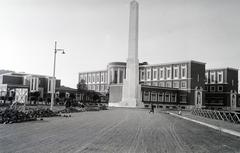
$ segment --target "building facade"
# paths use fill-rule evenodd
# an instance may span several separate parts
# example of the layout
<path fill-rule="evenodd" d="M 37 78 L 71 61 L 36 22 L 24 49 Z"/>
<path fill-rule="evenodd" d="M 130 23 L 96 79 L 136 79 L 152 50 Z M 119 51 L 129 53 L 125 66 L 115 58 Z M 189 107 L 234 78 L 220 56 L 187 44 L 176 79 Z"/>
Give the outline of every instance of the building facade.
<path fill-rule="evenodd" d="M 153 96 L 157 98 L 152 98 L 159 107 L 171 107 L 180 106 L 186 108 L 197 107 L 201 107 L 205 103 L 204 85 L 205 63 L 194 61 L 187 61 L 183 62 L 169 63 L 164 64 L 150 65 L 140 65 L 140 84 L 143 84 L 142 88 L 143 102 L 145 102 L 144 97 L 149 95 L 150 99 Z M 146 90 L 148 86 L 151 86 L 150 90 Z M 155 86 L 155 91 L 153 90 Z"/>
<path fill-rule="evenodd" d="M 238 69 L 228 68 L 220 68 L 218 69 L 212 69 L 206 70 L 205 76 L 206 82 L 205 81 L 206 101 L 206 107 L 212 108 L 215 109 L 221 109 L 234 110 L 238 108 L 236 107 L 240 107 L 240 104 L 238 96 Z"/>
<path fill-rule="evenodd" d="M 145 107 L 148 107 L 148 105 L 153 103 L 158 107 L 170 107 L 178 105 L 182 105 L 188 108 L 197 106 L 201 107 L 204 103 L 205 98 L 204 89 L 205 84 L 204 80 L 205 72 L 205 63 L 194 61 L 183 61 L 185 62 L 168 63 L 162 64 L 150 65 L 145 62 L 139 64 L 139 81 L 141 88 L 142 101 Z M 113 62 L 108 64 L 107 69 L 103 71 L 85 72 L 79 73 L 79 81 L 82 79 L 86 81 L 88 88 L 92 90 L 105 92 L 109 91 L 109 103 L 116 103 L 121 101 L 122 89 L 123 82 L 126 77 L 126 63 L 122 62 Z M 100 77 L 102 73 L 104 82 L 93 82 L 93 80 L 99 80 L 99 75 Z M 101 88 L 95 86 L 100 86 L 104 84 L 104 90 L 100 90 Z M 160 98 L 156 100 L 155 96 L 158 97 L 162 97 L 162 101 Z M 164 94 L 163 91 L 168 91 Z"/>
<path fill-rule="evenodd" d="M 38 97 L 43 99 L 50 98 L 50 94 L 52 93 L 53 80 L 52 77 L 43 75 L 39 75 L 23 73 L 9 72 L 8 73 L 4 73 L 0 74 L 0 89 L 1 97 L 13 97 L 10 99 L 14 99 L 14 95 L 10 93 L 16 93 L 16 90 L 19 89 L 27 89 L 27 97 L 30 98 L 29 100 L 31 100 L 31 95 L 32 97 L 36 92 L 40 93 Z M 61 84 L 61 81 L 57 79 L 56 82 L 56 88 L 59 88 Z"/>
<path fill-rule="evenodd" d="M 97 71 L 87 72 L 79 73 L 79 77 L 78 79 L 80 83 L 81 80 L 85 80 L 85 81 L 87 85 L 88 90 L 92 90 L 100 92 L 107 92 L 108 86 L 108 80 L 107 80 L 108 78 L 107 73 L 108 75 L 107 71 L 103 71 L 105 70 L 101 71 Z"/>

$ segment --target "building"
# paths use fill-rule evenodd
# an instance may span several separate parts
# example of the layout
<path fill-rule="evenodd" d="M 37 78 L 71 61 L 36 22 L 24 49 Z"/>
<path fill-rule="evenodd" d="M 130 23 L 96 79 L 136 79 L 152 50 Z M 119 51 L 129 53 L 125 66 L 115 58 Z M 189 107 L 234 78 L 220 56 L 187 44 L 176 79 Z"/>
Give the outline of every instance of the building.
<path fill-rule="evenodd" d="M 197 105 L 201 106 L 204 102 L 205 98 L 205 95 L 203 91 L 205 86 L 204 78 L 205 72 L 205 63 L 195 61 L 191 60 L 192 61 L 185 61 L 181 62 L 150 65 L 145 62 L 139 64 L 139 82 L 141 86 L 141 90 L 142 102 L 146 108 L 150 103 L 154 103 L 158 107 L 172 107 L 177 105 L 181 105 L 187 108 L 195 107 Z M 110 91 L 109 99 L 111 103 L 116 103 L 121 101 L 122 90 L 123 82 L 126 77 L 126 63 L 122 62 L 113 62 L 108 64 L 107 69 L 102 71 L 83 72 L 79 73 L 79 81 L 82 79 L 86 81 L 88 88 L 92 90 L 105 92 Z M 102 81 L 98 82 L 100 75 Z M 102 91 L 100 86 L 104 86 Z M 97 80 L 97 82 L 93 81 Z"/>
<path fill-rule="evenodd" d="M 205 67 L 205 63 L 195 61 L 185 61 L 181 62 L 150 65 L 146 64 L 140 65 L 140 84 L 144 85 L 146 86 L 142 86 L 142 91 L 143 102 L 148 102 L 144 98 L 148 95 L 152 94 L 157 96 L 149 96 L 158 106 L 163 107 L 172 107 L 177 105 L 180 106 L 184 106 L 184 108 L 201 107 L 204 103 L 204 81 Z M 148 86 L 151 86 L 150 90 L 148 90 Z M 152 88 L 155 87 L 155 90 Z M 153 97 L 158 97 L 156 98 Z"/>
<path fill-rule="evenodd" d="M 23 73 L 17 73 L 12 71 L 8 71 L 8 72 L 0 74 L 0 89 L 1 97 L 5 97 L 8 96 L 13 97 L 10 99 L 14 99 L 14 94 L 10 94 L 12 93 L 16 93 L 16 90 L 20 89 L 26 89 L 27 91 L 27 95 L 25 92 L 25 96 L 27 96 L 31 102 L 31 97 L 37 93 L 38 93 L 38 97 L 44 99 L 50 98 L 50 94 L 52 93 L 52 86 L 53 80 L 51 76 L 40 75 Z M 61 84 L 61 82 L 60 80 L 56 80 L 56 88 L 59 88 Z"/>
<path fill-rule="evenodd" d="M 238 69 L 230 68 L 219 68 L 217 69 L 210 69 L 206 70 L 205 76 L 206 80 L 205 84 L 206 98 L 206 107 L 212 108 L 215 109 L 219 109 L 234 110 L 238 108 L 236 107 L 240 107 L 240 104 L 238 96 Z"/>
<path fill-rule="evenodd" d="M 80 82 L 81 80 L 85 80 L 86 84 L 87 84 L 88 90 L 93 90 L 99 92 L 107 92 L 108 88 L 108 82 L 109 82 L 107 74 L 109 73 L 105 70 L 101 70 L 103 71 L 97 71 L 85 72 L 79 73 L 79 77 L 78 81 Z"/>

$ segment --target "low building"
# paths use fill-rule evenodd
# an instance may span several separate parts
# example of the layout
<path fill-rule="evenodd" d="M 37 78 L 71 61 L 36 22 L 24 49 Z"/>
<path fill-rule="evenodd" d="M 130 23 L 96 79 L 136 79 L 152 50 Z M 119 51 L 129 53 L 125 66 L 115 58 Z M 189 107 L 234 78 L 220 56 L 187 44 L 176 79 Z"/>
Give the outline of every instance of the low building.
<path fill-rule="evenodd" d="M 39 98 L 46 100 L 48 97 L 49 99 L 52 92 L 53 78 L 50 76 L 41 75 L 22 73 L 17 73 L 12 71 L 8 71 L 5 73 L 1 73 L 0 76 L 0 89 L 1 97 L 12 96 L 11 92 L 16 92 L 16 89 L 23 88 L 27 89 L 28 93 L 27 94 L 28 99 L 30 102 L 33 96 L 34 98 L 37 94 L 38 99 Z M 57 79 L 56 82 L 56 88 L 60 87 L 61 81 Z M 14 97 L 10 98 L 13 99 Z"/>

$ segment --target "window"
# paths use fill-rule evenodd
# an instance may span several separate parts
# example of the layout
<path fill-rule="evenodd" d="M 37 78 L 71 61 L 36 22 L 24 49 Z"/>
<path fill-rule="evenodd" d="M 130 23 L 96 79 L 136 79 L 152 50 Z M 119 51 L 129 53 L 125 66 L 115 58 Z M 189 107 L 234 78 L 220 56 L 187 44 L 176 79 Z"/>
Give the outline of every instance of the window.
<path fill-rule="evenodd" d="M 186 76 L 186 69 L 182 69 L 182 78 L 185 78 Z"/>
<path fill-rule="evenodd" d="M 104 82 L 104 74 L 101 74 L 101 82 Z"/>
<path fill-rule="evenodd" d="M 171 101 L 173 102 L 177 102 L 177 94 L 176 93 L 172 93 L 171 96 Z"/>
<path fill-rule="evenodd" d="M 154 69 L 153 72 L 153 79 L 156 80 L 157 80 L 157 69 Z"/>
<path fill-rule="evenodd" d="M 180 103 L 186 103 L 187 101 L 187 94 L 180 94 Z"/>
<path fill-rule="evenodd" d="M 167 87 L 171 88 L 172 86 L 171 82 L 166 82 L 166 87 Z"/>
<path fill-rule="evenodd" d="M 95 82 L 95 78 L 93 74 L 92 76 L 92 82 L 94 83 Z"/>
<path fill-rule="evenodd" d="M 88 81 L 90 84 L 91 80 L 91 76 L 88 76 Z"/>
<path fill-rule="evenodd" d="M 96 85 L 96 86 L 95 90 L 98 91 L 99 89 L 99 85 Z"/>
<path fill-rule="evenodd" d="M 150 92 L 146 91 L 144 91 L 144 93 L 143 100 L 146 101 L 150 101 Z"/>
<path fill-rule="evenodd" d="M 141 70 L 141 79 L 142 81 L 145 80 L 145 74 L 144 70 Z"/>
<path fill-rule="evenodd" d="M 119 79 L 119 83 L 123 83 L 123 70 L 120 70 L 120 72 L 119 76 L 120 74 Z"/>
<path fill-rule="evenodd" d="M 179 77 L 179 68 L 178 67 L 174 67 L 174 79 L 178 79 Z"/>
<path fill-rule="evenodd" d="M 211 92 L 215 92 L 215 86 L 210 86 L 210 90 Z"/>
<path fill-rule="evenodd" d="M 159 86 L 161 87 L 165 87 L 165 86 L 164 82 L 159 82 Z"/>
<path fill-rule="evenodd" d="M 171 94 L 167 93 L 165 95 L 165 102 L 170 102 L 170 95 Z"/>
<path fill-rule="evenodd" d="M 34 87 L 34 80 L 35 79 L 31 78 L 30 83 L 30 89 L 31 91 L 35 89 L 33 89 Z"/>
<path fill-rule="evenodd" d="M 164 100 L 164 93 L 162 92 L 160 93 L 158 93 L 158 100 L 159 102 L 163 102 Z"/>
<path fill-rule="evenodd" d="M 223 83 L 223 72 L 217 72 L 217 79 L 218 83 Z"/>
<path fill-rule="evenodd" d="M 181 88 L 186 88 L 187 87 L 186 82 L 187 81 L 182 81 L 181 84 Z"/>
<path fill-rule="evenodd" d="M 187 69 L 187 66 L 185 64 L 181 66 L 181 78 L 187 78 L 187 71 L 186 73 Z"/>
<path fill-rule="evenodd" d="M 117 70 L 114 70 L 114 74 L 113 83 L 117 83 L 117 78 L 118 74 Z"/>
<path fill-rule="evenodd" d="M 151 101 L 152 101 L 156 102 L 157 100 L 157 93 L 153 92 L 151 94 Z"/>
<path fill-rule="evenodd" d="M 151 69 L 148 69 L 147 72 L 147 80 L 151 80 Z"/>
<path fill-rule="evenodd" d="M 105 73 L 104 81 L 106 84 L 107 80 L 107 76 L 108 77 L 107 73 Z"/>
<path fill-rule="evenodd" d="M 167 68 L 167 79 L 171 79 L 171 68 L 169 68 L 171 67 Z"/>
<path fill-rule="evenodd" d="M 97 74 L 97 76 L 96 80 L 97 78 L 96 82 L 100 82 L 100 76 L 101 75 Z"/>
<path fill-rule="evenodd" d="M 218 86 L 218 90 L 219 92 L 223 92 L 223 86 Z"/>
<path fill-rule="evenodd" d="M 214 84 L 215 82 L 215 72 L 211 72 L 210 75 L 210 83 Z"/>
<path fill-rule="evenodd" d="M 163 80 L 164 78 L 164 68 L 160 68 L 160 80 Z"/>
<path fill-rule="evenodd" d="M 179 88 L 179 82 L 173 82 L 173 88 Z"/>
<path fill-rule="evenodd" d="M 153 87 L 154 86 L 158 86 L 158 82 L 152 82 Z"/>
<path fill-rule="evenodd" d="M 35 77 L 31 77 L 30 80 L 30 91 L 38 91 L 39 82 L 39 78 Z M 52 90 L 51 88 L 50 91 Z"/>
<path fill-rule="evenodd" d="M 170 78 L 170 70 L 168 68 L 167 73 L 167 78 Z"/>
<path fill-rule="evenodd" d="M 35 78 L 35 86 L 34 90 L 37 91 L 38 91 L 38 78 Z"/>

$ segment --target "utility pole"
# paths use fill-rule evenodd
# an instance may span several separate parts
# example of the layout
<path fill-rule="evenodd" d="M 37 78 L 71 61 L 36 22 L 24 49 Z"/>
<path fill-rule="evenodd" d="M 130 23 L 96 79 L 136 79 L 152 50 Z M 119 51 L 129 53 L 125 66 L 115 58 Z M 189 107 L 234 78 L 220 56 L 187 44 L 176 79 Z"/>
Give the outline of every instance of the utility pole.
<path fill-rule="evenodd" d="M 64 49 L 57 49 L 57 41 L 55 41 L 54 54 L 54 60 L 53 69 L 53 73 L 51 87 L 51 103 L 50 110 L 53 110 L 54 100 L 55 94 L 56 80 L 55 76 L 56 62 L 56 55 L 59 50 L 60 52 L 61 50 L 62 54 L 66 54 L 65 53 Z"/>

